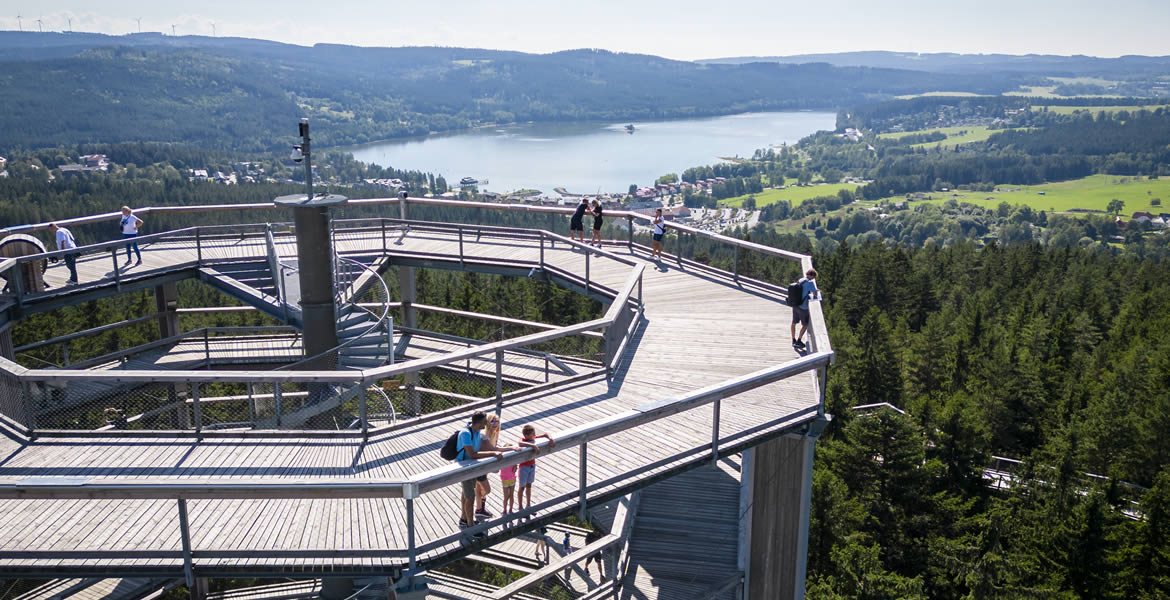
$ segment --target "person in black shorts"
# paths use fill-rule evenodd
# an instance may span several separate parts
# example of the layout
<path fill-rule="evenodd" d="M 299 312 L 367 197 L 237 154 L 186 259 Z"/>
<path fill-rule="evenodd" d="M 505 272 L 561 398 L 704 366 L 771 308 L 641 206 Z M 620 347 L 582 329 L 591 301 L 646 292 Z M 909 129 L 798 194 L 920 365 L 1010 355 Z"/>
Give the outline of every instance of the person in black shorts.
<path fill-rule="evenodd" d="M 585 571 L 587 576 L 590 576 L 590 563 L 597 562 L 598 578 L 600 579 L 604 577 L 602 569 L 602 557 L 601 552 L 595 552 L 586 559 Z M 585 543 L 588 545 L 601 540 L 603 536 L 602 532 L 598 529 L 592 528 L 590 532 L 587 534 Z"/>
<path fill-rule="evenodd" d="M 584 244 L 583 233 L 583 220 L 585 212 L 588 210 L 588 201 L 583 196 L 571 218 L 570 229 L 570 237 Z"/>
<path fill-rule="evenodd" d="M 601 232 L 603 220 L 603 211 L 600 201 L 595 199 L 592 205 L 592 213 L 594 218 L 593 223 L 593 232 L 591 244 L 599 248 L 602 248 L 601 237 Z"/>
<path fill-rule="evenodd" d="M 661 259 L 662 247 L 662 239 L 665 233 L 665 220 L 662 213 L 662 209 L 657 209 L 652 222 L 653 250 L 651 257 L 657 259 Z"/>

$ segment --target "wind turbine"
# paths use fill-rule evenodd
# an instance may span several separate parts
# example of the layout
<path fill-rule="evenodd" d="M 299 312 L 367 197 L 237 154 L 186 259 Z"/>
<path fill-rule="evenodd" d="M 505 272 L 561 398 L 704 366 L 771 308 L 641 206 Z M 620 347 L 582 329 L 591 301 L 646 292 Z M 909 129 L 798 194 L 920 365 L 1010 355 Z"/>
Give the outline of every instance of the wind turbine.
<path fill-rule="evenodd" d="M 176 36 L 175 29 L 176 26 L 173 24 L 171 25 L 172 29 L 172 36 Z"/>
<path fill-rule="evenodd" d="M 23 16 L 19 15 L 17 16 L 18 22 L 18 27 L 19 31 L 23 32 L 22 23 L 22 17 Z"/>
<path fill-rule="evenodd" d="M 36 21 L 37 25 L 38 23 L 38 28 L 39 32 L 43 33 L 43 30 L 42 21 L 39 17 Z"/>
<path fill-rule="evenodd" d="M 213 22 L 210 24 L 212 29 L 213 35 L 213 37 L 216 36 L 216 24 Z"/>
<path fill-rule="evenodd" d="M 69 32 L 72 32 L 72 20 L 71 18 L 67 18 L 69 30 Z"/>
<path fill-rule="evenodd" d="M 137 23 L 138 31 L 138 33 L 141 33 L 141 17 L 140 17 L 135 18 L 135 19 Z"/>

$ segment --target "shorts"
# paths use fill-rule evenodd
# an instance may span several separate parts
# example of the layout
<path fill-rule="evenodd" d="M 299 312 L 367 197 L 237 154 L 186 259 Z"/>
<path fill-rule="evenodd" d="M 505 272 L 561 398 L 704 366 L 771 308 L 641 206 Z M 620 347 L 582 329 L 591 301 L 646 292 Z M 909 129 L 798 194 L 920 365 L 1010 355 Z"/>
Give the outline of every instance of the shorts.
<path fill-rule="evenodd" d="M 516 479 L 509 479 L 503 480 L 502 478 L 501 482 L 501 486 L 506 489 L 514 487 L 516 484 Z"/>
<path fill-rule="evenodd" d="M 462 497 L 465 499 L 474 499 L 476 496 L 476 479 L 470 479 L 462 482 Z"/>
<path fill-rule="evenodd" d="M 653 241 L 657 242 L 661 242 L 662 238 L 663 238 L 664 234 L 653 234 Z"/>
<path fill-rule="evenodd" d="M 583 231 L 583 221 L 580 219 L 572 219 L 570 225 L 570 231 Z"/>
<path fill-rule="evenodd" d="M 519 471 L 518 482 L 521 487 L 534 483 L 535 475 L 535 465 L 521 465 Z"/>
<path fill-rule="evenodd" d="M 794 324 L 799 323 L 806 327 L 809 325 L 810 313 L 807 308 L 803 309 L 798 306 L 792 308 L 792 323 Z"/>

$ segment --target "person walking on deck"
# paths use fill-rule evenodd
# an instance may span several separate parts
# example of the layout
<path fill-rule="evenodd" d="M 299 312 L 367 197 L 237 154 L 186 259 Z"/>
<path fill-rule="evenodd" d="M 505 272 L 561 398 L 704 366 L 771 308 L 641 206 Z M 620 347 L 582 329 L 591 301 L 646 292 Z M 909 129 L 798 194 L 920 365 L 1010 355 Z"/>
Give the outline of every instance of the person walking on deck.
<path fill-rule="evenodd" d="M 599 248 L 602 248 L 601 237 L 601 232 L 603 221 L 603 210 L 600 201 L 595 199 L 592 204 L 593 226 L 591 244 Z"/>
<path fill-rule="evenodd" d="M 139 234 L 139 229 L 143 223 L 142 219 L 133 214 L 131 209 L 127 206 L 123 206 L 121 209 L 122 216 L 120 220 L 121 233 L 123 239 L 129 239 L 136 238 Z M 132 241 L 126 244 L 127 266 L 131 264 L 132 256 L 131 251 L 133 250 L 137 257 L 136 265 L 141 265 L 142 261 L 141 253 L 137 241 Z"/>
<path fill-rule="evenodd" d="M 77 247 L 75 240 L 71 232 L 66 228 L 58 226 L 55 222 L 49 225 L 50 231 L 54 232 L 57 250 L 65 250 L 72 249 Z M 66 281 L 66 285 L 72 285 L 78 283 L 78 278 L 76 268 L 76 259 L 79 253 L 69 253 L 64 255 L 64 262 L 70 274 L 70 278 Z"/>
<path fill-rule="evenodd" d="M 578 241 L 583 244 L 584 242 L 583 236 L 584 232 L 583 223 L 584 216 L 589 207 L 587 199 L 582 197 L 571 218 L 570 227 L 570 238 Z"/>
<path fill-rule="evenodd" d="M 809 269 L 800 281 L 801 285 L 802 301 L 798 306 L 793 306 L 792 319 L 790 331 L 793 346 L 799 350 L 805 349 L 806 345 L 802 340 L 807 330 L 810 321 L 809 304 L 810 299 L 819 299 L 819 291 L 815 282 L 818 273 L 813 269 Z M 795 332 L 797 323 L 801 324 L 799 335 Z"/>
<path fill-rule="evenodd" d="M 662 214 L 662 210 L 660 207 L 656 212 L 655 216 L 652 222 L 653 246 L 652 258 L 661 259 L 662 247 L 662 239 L 665 233 L 665 220 Z"/>
<path fill-rule="evenodd" d="M 506 450 L 510 450 L 514 448 L 499 448 L 483 437 L 482 432 L 486 427 L 488 420 L 487 414 L 478 410 L 472 417 L 466 428 L 458 434 L 456 446 L 459 450 L 456 456 L 457 461 L 473 460 L 485 458 L 500 458 Z M 460 527 L 469 527 L 475 524 L 474 510 L 477 492 L 477 478 L 462 481 L 461 514 Z"/>

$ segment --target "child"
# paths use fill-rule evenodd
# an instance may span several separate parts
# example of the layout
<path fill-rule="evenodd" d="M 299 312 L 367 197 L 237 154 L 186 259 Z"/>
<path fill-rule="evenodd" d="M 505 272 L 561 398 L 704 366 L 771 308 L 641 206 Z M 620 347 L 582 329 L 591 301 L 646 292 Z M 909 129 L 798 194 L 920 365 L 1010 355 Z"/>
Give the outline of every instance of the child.
<path fill-rule="evenodd" d="M 533 460 L 520 463 L 518 481 L 519 489 L 518 494 L 519 498 L 520 510 L 525 510 L 525 498 L 527 498 L 527 507 L 531 510 L 531 487 L 535 477 L 535 468 L 536 462 L 534 458 Z M 550 448 L 555 445 L 554 440 L 546 433 L 537 435 L 534 425 L 528 424 L 522 428 L 523 439 L 517 444 L 522 448 L 533 448 L 539 454 L 539 449 L 536 444 L 536 438 L 542 437 L 548 440 Z"/>
<path fill-rule="evenodd" d="M 503 491 L 502 510 L 502 514 L 508 514 L 514 511 L 514 498 L 517 470 L 517 465 L 512 465 L 500 470 L 501 486 Z"/>

